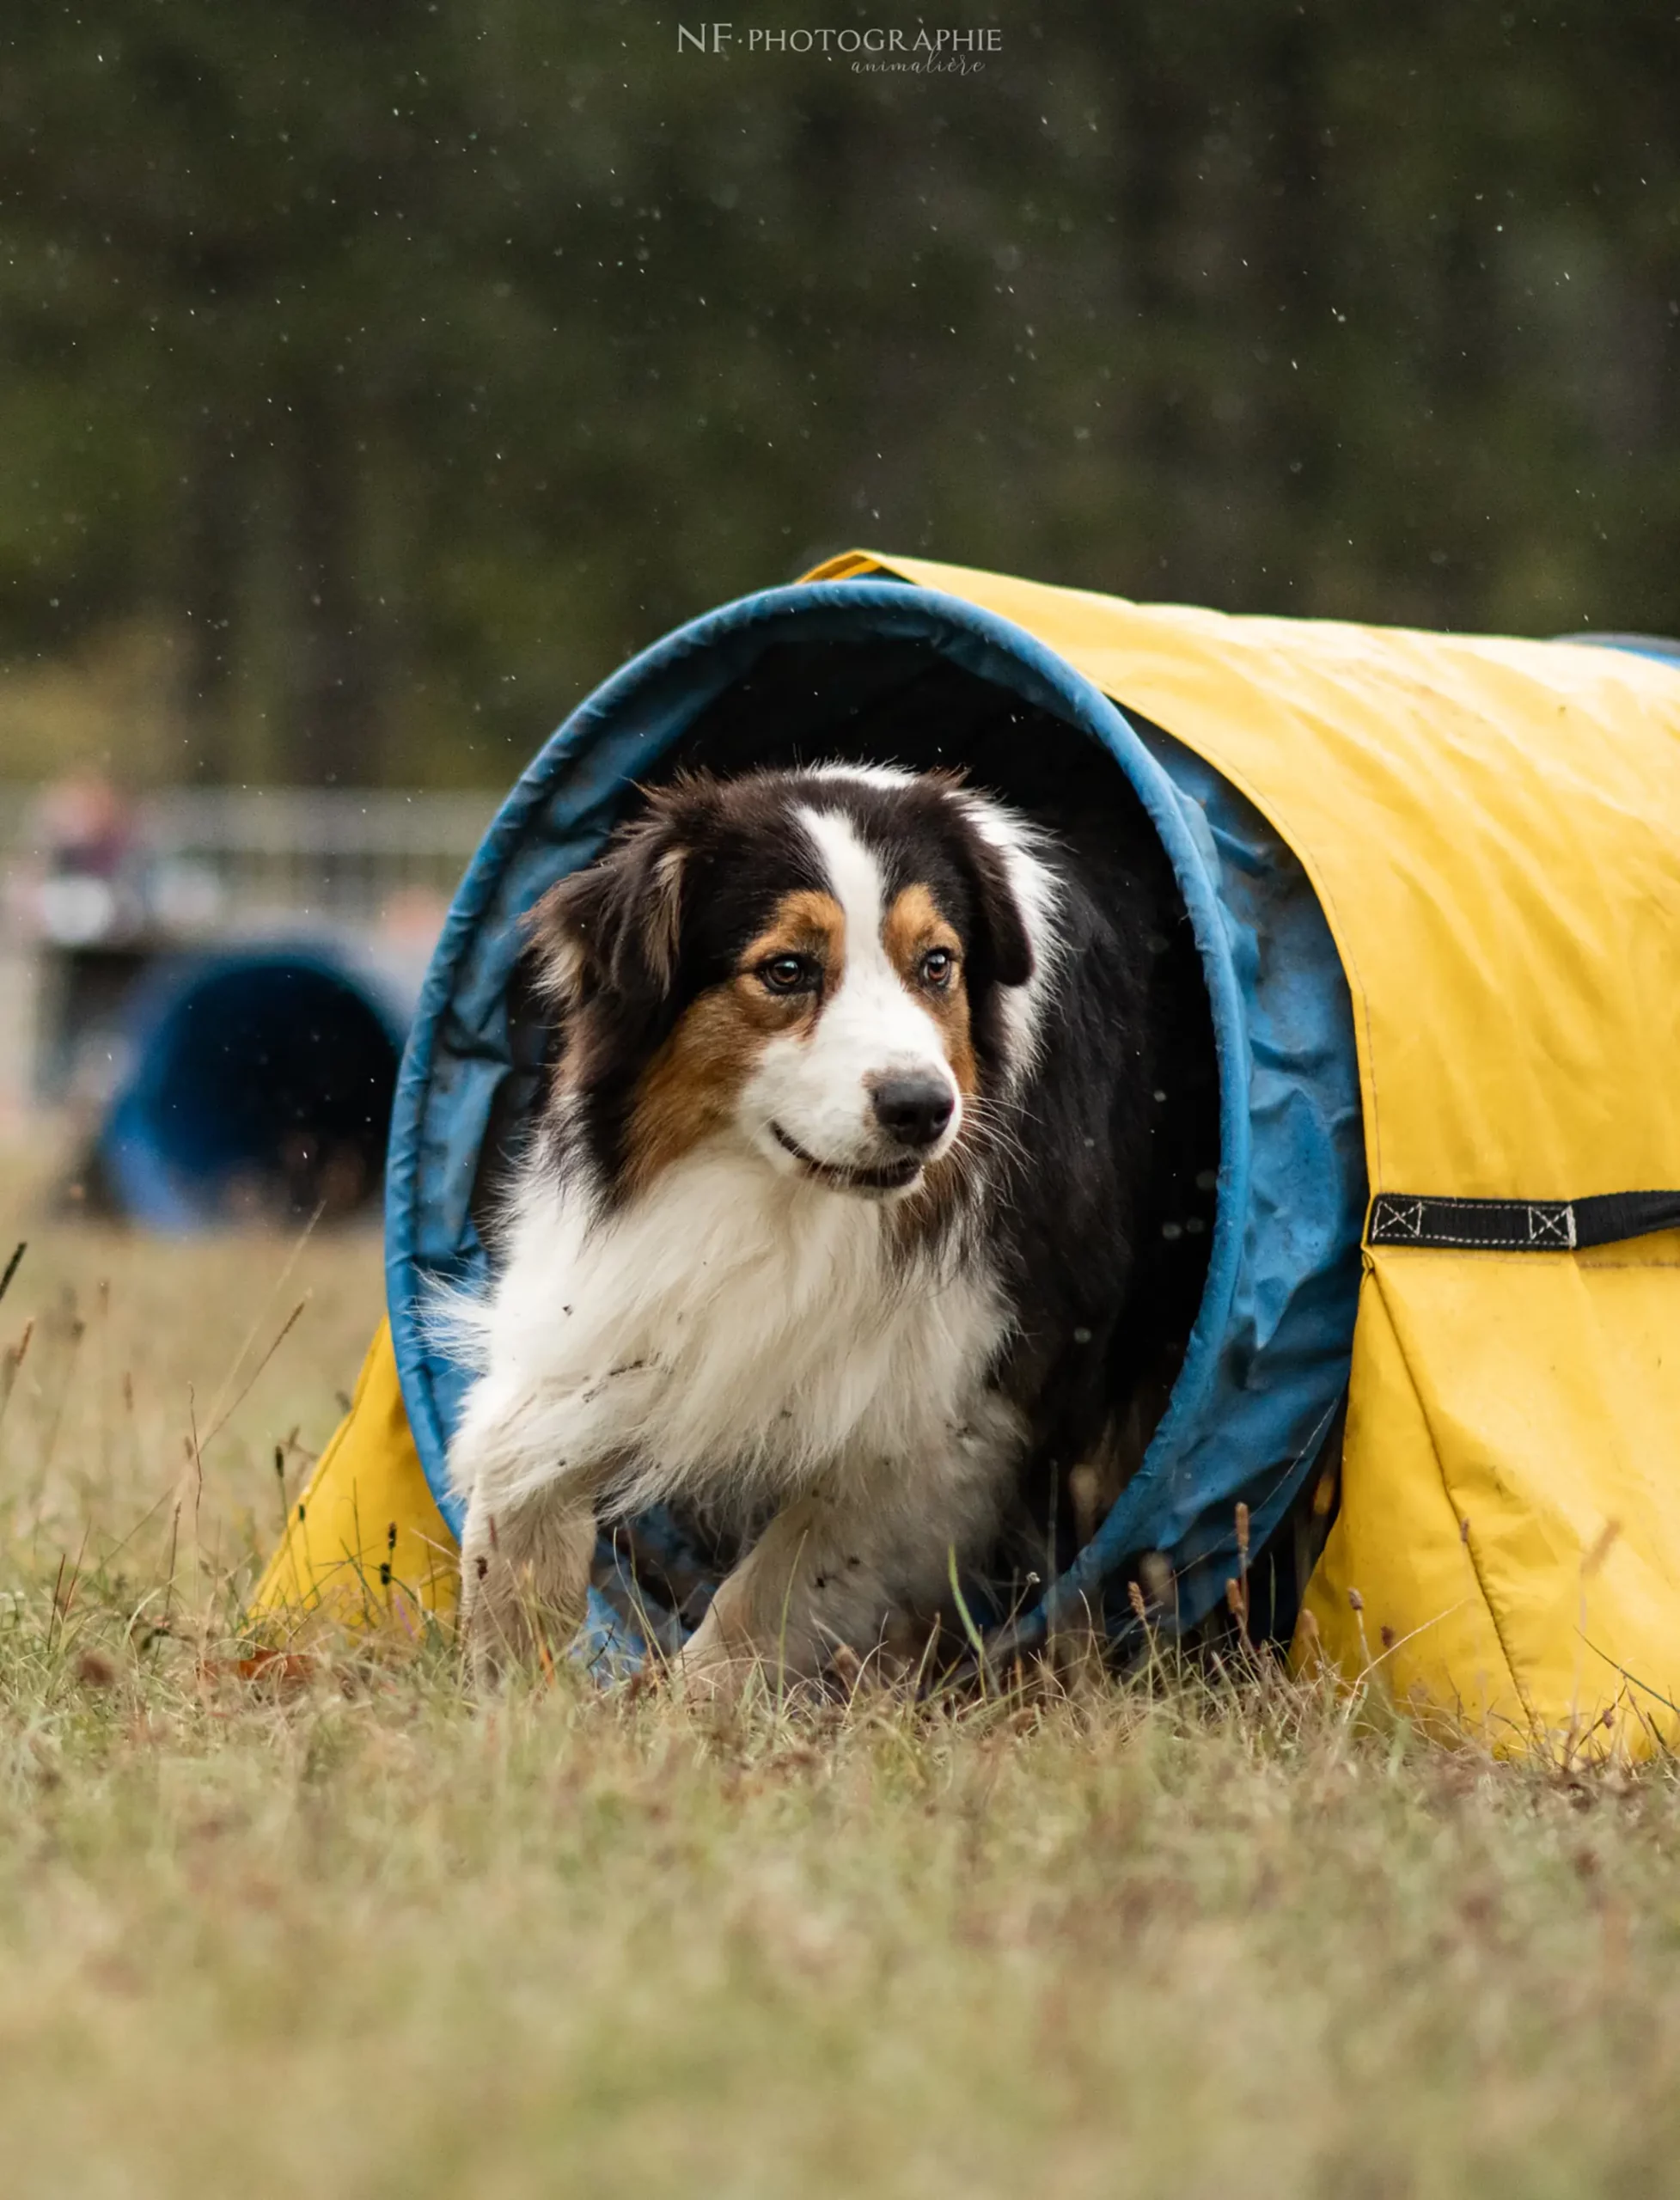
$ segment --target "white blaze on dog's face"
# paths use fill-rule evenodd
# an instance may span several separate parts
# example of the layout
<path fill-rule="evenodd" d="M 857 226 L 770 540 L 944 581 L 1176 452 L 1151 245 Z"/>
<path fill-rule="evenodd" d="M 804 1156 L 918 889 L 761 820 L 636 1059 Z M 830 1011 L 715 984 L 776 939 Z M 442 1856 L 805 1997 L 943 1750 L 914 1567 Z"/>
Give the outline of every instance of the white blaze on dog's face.
<path fill-rule="evenodd" d="M 779 1174 L 876 1200 L 910 1191 L 962 1141 L 977 1100 L 1020 1071 L 1031 1044 L 1035 964 L 1054 895 L 1050 873 L 1012 813 L 932 775 L 834 769 L 686 780 L 663 792 L 602 861 L 559 888 L 546 908 L 550 981 L 568 1008 L 556 1099 L 610 1197 L 632 1196 L 702 1140 L 724 1138 Z"/>
<path fill-rule="evenodd" d="M 755 981 L 797 1011 L 797 1020 L 766 1044 L 738 1101 L 738 1121 L 766 1155 L 785 1170 L 824 1176 L 839 1188 L 877 1196 L 908 1189 L 956 1143 L 974 1079 L 961 936 L 926 880 L 890 885 L 885 865 L 843 810 L 803 808 L 796 820 L 816 848 L 826 891 L 787 895 L 767 933 L 750 945 L 746 960 Z"/>

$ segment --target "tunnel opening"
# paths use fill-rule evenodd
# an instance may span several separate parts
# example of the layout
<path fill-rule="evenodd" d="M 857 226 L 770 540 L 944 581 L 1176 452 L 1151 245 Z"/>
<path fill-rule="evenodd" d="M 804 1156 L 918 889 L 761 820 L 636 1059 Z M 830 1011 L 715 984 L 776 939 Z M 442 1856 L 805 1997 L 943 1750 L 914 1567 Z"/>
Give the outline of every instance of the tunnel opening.
<path fill-rule="evenodd" d="M 1135 1472 L 1167 1408 L 1201 1303 L 1213 1234 L 1220 1157 L 1219 1075 L 1211 1006 L 1193 927 L 1172 865 L 1132 784 L 1115 758 L 1080 729 L 919 641 L 772 643 L 742 675 L 712 700 L 651 768 L 624 786 L 614 823 L 635 817 L 651 790 L 681 773 L 704 768 L 719 775 L 830 761 L 960 772 L 975 791 L 1000 798 L 1066 844 L 1135 849 L 1162 924 L 1151 937 L 1150 1012 L 1165 1049 L 1152 1099 L 1151 1172 L 1134 1256 L 1132 1310 L 1104 1378 L 1123 1410 L 1118 1451 Z M 1054 1433 L 1023 1466 L 1011 1512 L 993 1547 L 964 1579 L 966 1604 L 989 1628 L 1023 1610 L 1042 1584 L 1065 1574 L 1091 1539 L 1118 1491 L 1111 1461 L 1103 1470 L 1055 1441 Z M 720 1537 L 701 1518 L 665 1507 L 656 1516 L 614 1523 L 596 1567 L 596 1586 L 626 1619 L 675 1641 L 699 1618 L 712 1587 L 757 1531 L 756 1521 Z M 522 962 L 509 993 L 515 1053 L 528 1067 L 504 1087 L 480 1157 L 473 1211 L 492 1256 L 503 1189 L 561 1043 Z"/>
<path fill-rule="evenodd" d="M 529 987 L 524 917 L 547 887 L 590 861 L 662 777 L 686 769 L 849 761 L 954 769 L 1071 838 L 1151 829 L 1125 841 L 1170 897 L 1156 968 L 1179 1057 L 1154 1172 L 1156 1195 L 1134 1330 L 1135 1468 L 1118 1492 L 1081 1485 L 1078 1461 L 1059 1458 L 1019 1493 L 1027 1531 L 965 1581 L 969 1614 L 1003 1655 L 1086 1628 L 1117 1644 L 1138 1639 L 1140 1592 L 1156 1624 L 1182 1634 L 1226 1605 L 1228 1585 L 1276 1535 L 1333 1436 L 1347 1375 L 1365 1189 L 1357 1070 L 1347 987 L 1322 910 L 1298 861 L 1252 803 L 1194 751 L 1135 714 L 1030 632 L 960 598 L 888 579 L 846 579 L 765 592 L 698 619 L 620 669 L 575 710 L 513 788 L 457 894 L 400 1078 L 388 1182 L 387 1263 L 394 1340 L 408 1422 L 439 1512 L 460 1532 L 447 1451 L 473 1373 L 441 1348 L 428 1315 L 438 1289 L 483 1290 L 495 1268 L 498 1199 L 540 1103 L 555 1040 Z M 583 1656 L 621 1671 L 652 1647 L 676 1648 L 734 1554 L 669 1516 L 620 1523 L 602 1539 Z M 1288 1627 L 1288 1586 L 1270 1598 L 1273 1627 Z"/>
<path fill-rule="evenodd" d="M 130 1219 L 163 1230 L 186 1230 L 217 1223 L 346 1219 L 370 1209 L 380 1192 L 401 1044 L 401 1026 L 372 987 L 350 969 L 312 951 L 280 950 L 232 953 L 160 972 L 135 1008 L 131 1042 L 132 1067 L 99 1140 L 99 1160 L 111 1201 Z"/>

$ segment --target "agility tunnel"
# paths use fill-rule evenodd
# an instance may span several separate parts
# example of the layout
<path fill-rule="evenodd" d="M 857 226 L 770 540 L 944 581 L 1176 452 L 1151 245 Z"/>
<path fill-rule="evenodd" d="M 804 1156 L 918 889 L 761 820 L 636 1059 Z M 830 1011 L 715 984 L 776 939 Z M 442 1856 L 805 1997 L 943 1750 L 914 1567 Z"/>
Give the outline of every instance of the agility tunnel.
<path fill-rule="evenodd" d="M 394 983 L 338 949 L 310 942 L 254 944 L 212 953 L 167 957 L 141 980 L 125 1011 L 122 1039 L 128 1067 L 97 1134 L 92 1164 L 104 1204 L 144 1226 L 178 1234 L 238 1219 L 348 1216 L 378 1198 L 409 1006 Z"/>
<path fill-rule="evenodd" d="M 1194 1309 L 1167 1404 L 1135 1477 L 999 1641 L 1015 1651 L 1092 1614 L 1118 1640 L 1137 1627 L 1142 1581 L 1154 1625 L 1196 1625 L 1314 1492 L 1321 1533 L 1294 1540 L 1311 1573 L 1286 1598 L 1296 1657 L 1371 1679 L 1403 1707 L 1506 1751 L 1647 1751 L 1680 1730 L 1680 671 L 1660 644 L 1605 646 L 1452 636 L 1151 606 L 862 552 L 687 625 L 614 675 L 561 727 L 510 793 L 458 892 L 408 1040 L 393 1118 L 387 1185 L 388 1311 L 348 1419 L 323 1457 L 254 1604 L 268 1618 L 315 1606 L 406 1623 L 452 1604 L 454 1511 L 444 1463 L 464 1379 L 427 1337 L 427 1291 L 488 1274 L 481 1220 L 541 1085 L 544 1041 L 521 983 L 522 917 L 545 889 L 594 855 L 645 782 L 681 766 L 846 758 L 953 765 L 1028 809 L 1040 774 L 1081 773 L 1093 799 L 1141 802 L 1176 872 L 1206 1000 L 1216 1104 Z M 623 1546 L 603 1546 L 584 1653 L 620 1671 L 681 1622 L 622 1594 Z M 647 1521 L 630 1547 L 659 1555 L 673 1524 Z M 1187 1242 L 1202 1213 L 1163 1225 Z"/>

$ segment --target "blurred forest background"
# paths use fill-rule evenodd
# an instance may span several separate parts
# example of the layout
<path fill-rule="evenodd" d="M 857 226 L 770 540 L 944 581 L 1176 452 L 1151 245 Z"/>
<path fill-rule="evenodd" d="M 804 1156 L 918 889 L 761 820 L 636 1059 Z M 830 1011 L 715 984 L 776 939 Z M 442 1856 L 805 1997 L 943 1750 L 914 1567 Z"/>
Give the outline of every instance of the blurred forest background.
<path fill-rule="evenodd" d="M 91 748 L 136 778 L 502 785 L 585 688 L 676 620 L 858 541 L 1143 596 L 1466 627 L 1680 629 L 1680 35 L 1671 4 L 1523 8 L 1426 0 L 1069 0 L 925 19 L 1000 28 L 1001 50 L 968 76 L 863 76 L 840 58 L 744 51 L 748 27 L 922 21 L 907 10 L 779 8 L 736 21 L 730 55 L 678 51 L 677 17 L 632 0 L 98 0 L 82 7 L 25 0 L 0 33 L 0 779 L 39 774 Z"/>

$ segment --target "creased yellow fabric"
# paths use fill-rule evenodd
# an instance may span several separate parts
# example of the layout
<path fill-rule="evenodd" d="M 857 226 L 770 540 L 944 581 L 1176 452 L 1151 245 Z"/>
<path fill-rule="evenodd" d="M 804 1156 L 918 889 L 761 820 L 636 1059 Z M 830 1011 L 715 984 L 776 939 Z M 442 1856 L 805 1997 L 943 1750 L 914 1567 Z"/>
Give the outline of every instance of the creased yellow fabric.
<path fill-rule="evenodd" d="M 866 551 L 832 562 L 812 579 L 886 570 L 999 613 L 1058 652 L 1116 702 L 1163 725 L 1244 791 L 1296 852 L 1318 892 L 1353 999 L 1371 1190 L 1444 1195 L 1555 1199 L 1680 1186 L 1680 674 L 1665 664 L 1601 649 L 1150 606 Z M 1400 1700 L 1468 1722 L 1502 1750 L 1649 1749 L 1655 1735 L 1680 1739 L 1680 1234 L 1574 1254 L 1369 1249 L 1356 1335 L 1341 1512 L 1306 1600 L 1325 1652 L 1350 1675 L 1372 1665 Z"/>
<path fill-rule="evenodd" d="M 455 1541 L 431 1495 L 411 1433 L 401 1396 L 389 1323 L 381 1323 L 357 1379 L 350 1412 L 324 1450 L 302 1494 L 291 1509 L 287 1532 L 257 1586 L 248 1610 L 253 1621 L 294 1622 L 316 1611 L 355 1625 L 393 1625 L 418 1635 L 428 1615 L 450 1616 L 457 1602 L 458 1574 Z"/>

